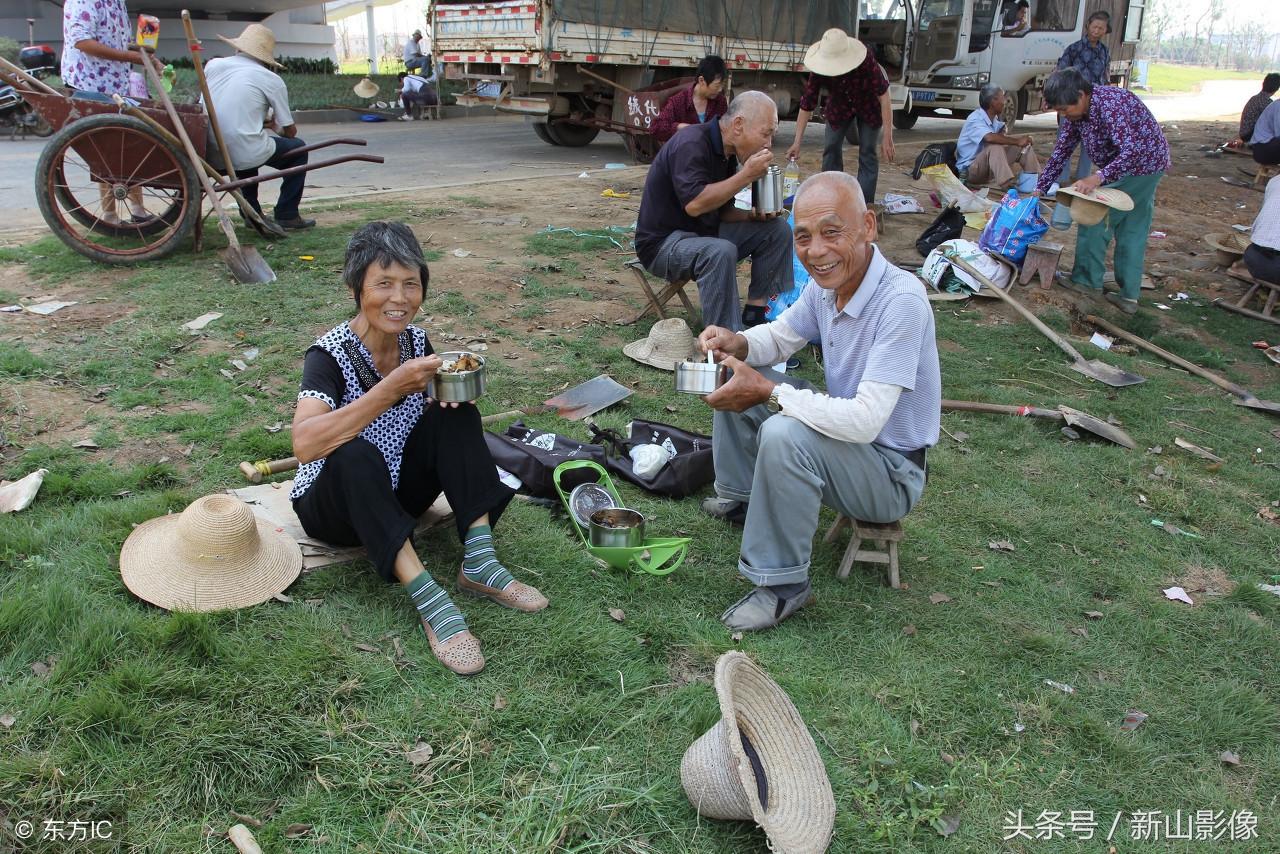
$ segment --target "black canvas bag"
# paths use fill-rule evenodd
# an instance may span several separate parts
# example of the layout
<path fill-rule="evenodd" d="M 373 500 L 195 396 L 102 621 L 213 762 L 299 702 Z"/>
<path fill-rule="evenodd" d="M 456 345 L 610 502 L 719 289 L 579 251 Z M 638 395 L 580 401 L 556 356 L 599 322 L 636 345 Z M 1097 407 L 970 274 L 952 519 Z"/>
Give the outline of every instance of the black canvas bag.
<path fill-rule="evenodd" d="M 592 438 L 605 447 L 607 470 L 650 492 L 674 498 L 683 498 L 714 482 L 714 468 L 711 437 L 688 431 L 672 425 L 635 418 L 630 425 L 629 436 L 625 438 L 615 430 L 602 430 L 592 426 Z M 644 444 L 658 444 L 674 454 L 650 480 L 635 475 L 629 453 L 632 447 Z"/>
<path fill-rule="evenodd" d="M 937 246 L 948 240 L 959 238 L 965 225 L 965 218 L 959 208 L 953 205 L 944 209 L 933 222 L 921 235 L 916 244 L 916 248 L 922 257 L 927 257 Z"/>
<path fill-rule="evenodd" d="M 524 485 L 522 491 L 537 497 L 559 499 L 553 480 L 553 472 L 559 464 L 572 460 L 590 460 L 602 466 L 606 463 L 604 449 L 601 445 L 582 443 L 556 433 L 528 428 L 519 421 L 506 428 L 505 434 L 485 433 L 485 440 L 495 464 L 519 477 Z M 575 469 L 566 472 L 561 479 L 561 487 L 567 491 L 578 484 L 597 481 L 597 474 L 589 469 Z"/>

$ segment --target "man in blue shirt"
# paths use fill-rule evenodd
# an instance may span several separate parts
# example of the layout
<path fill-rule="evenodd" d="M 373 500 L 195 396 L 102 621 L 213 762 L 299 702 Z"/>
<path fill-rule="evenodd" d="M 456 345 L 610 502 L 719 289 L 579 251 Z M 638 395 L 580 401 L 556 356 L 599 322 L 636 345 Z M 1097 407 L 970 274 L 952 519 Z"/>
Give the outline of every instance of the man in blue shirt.
<path fill-rule="evenodd" d="M 1253 134 L 1249 141 L 1251 145 L 1253 157 L 1257 163 L 1265 165 L 1280 165 L 1280 101 L 1273 101 L 1262 113 L 1255 126 Z"/>
<path fill-rule="evenodd" d="M 1014 164 L 1020 166 L 1023 173 L 1038 176 L 1040 165 L 1029 135 L 1011 136 L 1004 133 L 1005 123 L 996 118 L 1006 106 L 1007 96 L 1002 88 L 993 84 L 988 84 L 979 91 L 979 110 L 973 112 L 967 117 L 957 142 L 957 167 L 968 182 L 974 185 L 991 183 L 1004 190 L 1015 182 Z"/>
<path fill-rule="evenodd" d="M 1086 26 L 1085 37 L 1068 46 L 1057 63 L 1057 69 L 1075 68 L 1092 85 L 1107 85 L 1110 81 L 1109 66 L 1110 60 L 1108 47 L 1102 43 L 1102 38 L 1111 32 L 1109 12 L 1097 11 L 1089 16 Z M 1074 180 L 1084 179 L 1092 172 L 1093 164 L 1082 146 Z M 1068 160 L 1057 180 L 1060 185 L 1066 186 L 1074 182 L 1070 178 L 1070 161 Z M 1061 226 L 1061 221 L 1055 221 L 1055 225 Z M 1059 127 L 1061 132 L 1062 122 L 1060 118 Z M 1062 206 L 1063 214 L 1067 207 Z"/>

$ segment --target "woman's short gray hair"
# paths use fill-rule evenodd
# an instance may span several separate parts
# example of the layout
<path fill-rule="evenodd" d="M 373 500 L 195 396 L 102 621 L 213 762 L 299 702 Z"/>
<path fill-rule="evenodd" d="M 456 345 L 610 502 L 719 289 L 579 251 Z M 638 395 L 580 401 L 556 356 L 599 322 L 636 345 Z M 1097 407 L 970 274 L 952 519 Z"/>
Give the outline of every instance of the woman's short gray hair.
<path fill-rule="evenodd" d="M 1005 91 L 1003 88 L 997 85 L 988 83 L 982 87 L 979 93 L 979 104 L 981 109 L 986 110 L 997 96 Z"/>
<path fill-rule="evenodd" d="M 1079 101 L 1081 95 L 1091 93 L 1093 86 L 1076 68 L 1067 68 L 1056 71 L 1046 80 L 1043 90 L 1044 101 L 1050 109 L 1054 109 L 1072 105 Z"/>
<path fill-rule="evenodd" d="M 419 273 L 424 294 L 429 280 L 429 271 L 418 240 L 410 228 L 402 222 L 372 221 L 358 229 L 349 241 L 346 251 L 343 274 L 344 283 L 352 290 L 357 308 L 360 304 L 363 284 L 367 269 L 375 262 L 384 268 L 394 263 L 410 269 L 416 268 Z"/>

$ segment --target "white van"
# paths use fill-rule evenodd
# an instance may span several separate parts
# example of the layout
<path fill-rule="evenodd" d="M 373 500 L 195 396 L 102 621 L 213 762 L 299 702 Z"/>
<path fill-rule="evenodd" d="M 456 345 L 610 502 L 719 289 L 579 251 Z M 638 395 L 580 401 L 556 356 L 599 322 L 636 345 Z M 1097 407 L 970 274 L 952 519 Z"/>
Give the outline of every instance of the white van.
<path fill-rule="evenodd" d="M 1112 32 L 1103 39 L 1111 53 L 1111 83 L 1126 86 L 1140 33 L 1145 0 L 1030 0 L 1029 12 L 1022 26 L 1005 25 L 1006 16 L 1013 17 L 1014 0 L 864 0 L 864 11 L 875 17 L 898 19 L 909 28 L 907 76 L 908 104 L 894 113 L 895 128 L 910 129 L 919 116 L 946 116 L 962 119 L 978 108 L 978 90 L 989 82 L 1001 87 L 1010 95 L 1003 118 L 1011 128 L 1017 118 L 1044 110 L 1042 91 L 1043 80 L 1056 69 L 1058 59 L 1069 45 L 1082 37 L 1086 18 L 1098 10 L 1110 13 Z"/>

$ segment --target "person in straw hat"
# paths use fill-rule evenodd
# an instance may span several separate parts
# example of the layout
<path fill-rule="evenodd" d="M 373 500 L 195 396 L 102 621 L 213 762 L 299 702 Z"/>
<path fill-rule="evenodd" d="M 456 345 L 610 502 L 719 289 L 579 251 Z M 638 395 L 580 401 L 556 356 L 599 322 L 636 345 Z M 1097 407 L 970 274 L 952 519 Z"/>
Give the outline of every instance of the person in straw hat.
<path fill-rule="evenodd" d="M 647 337 L 631 342 L 623 347 L 624 354 L 638 362 L 668 371 L 674 371 L 675 364 L 691 358 L 695 351 L 695 340 L 692 332 L 686 322 L 680 318 L 668 318 L 656 322 L 651 328 Z"/>
<path fill-rule="evenodd" d="M 121 579 L 136 596 L 166 610 L 209 611 L 241 608 L 259 604 L 284 591 L 298 576 L 302 568 L 302 555 L 298 545 L 269 522 L 256 518 L 246 503 L 228 494 L 216 494 L 197 499 L 180 514 L 172 514 L 152 519 L 135 528 L 124 543 L 120 557 Z"/>
<path fill-rule="evenodd" d="M 307 164 L 308 155 L 294 152 L 306 145 L 297 135 L 297 129 L 290 110 L 286 83 L 272 69 L 281 67 L 274 58 L 275 38 L 271 30 L 259 23 L 252 23 L 236 39 L 217 36 L 237 50 L 235 56 L 212 59 L 205 68 L 210 94 L 237 178 L 256 177 L 261 166 L 280 169 Z M 315 220 L 301 218 L 299 208 L 305 185 L 305 171 L 282 178 L 274 213 L 275 220 L 283 228 L 293 230 L 306 229 L 315 225 Z M 261 214 L 257 184 L 248 184 L 241 188 L 244 198 Z"/>
<path fill-rule="evenodd" d="M 807 48 L 804 64 L 810 72 L 800 101 L 794 140 L 786 155 L 791 160 L 798 156 L 805 130 L 824 88 L 828 94 L 823 108 L 826 126 L 822 167 L 823 171 L 844 171 L 842 151 L 845 139 L 859 147 L 858 180 L 868 204 L 874 202 L 879 168 L 877 145 L 882 145 L 886 157 L 892 162 L 895 156 L 889 83 L 883 70 L 861 41 L 834 27 L 826 31 L 821 40 Z"/>
<path fill-rule="evenodd" d="M 1141 100 L 1124 88 L 1090 83 L 1077 69 L 1068 68 L 1054 72 L 1044 85 L 1044 100 L 1064 121 L 1053 152 L 1040 175 L 1036 195 L 1048 191 L 1077 146 L 1082 145 L 1098 171 L 1074 183 L 1073 190 L 1090 196 L 1102 185 L 1120 192 L 1133 201 L 1131 210 L 1114 209 L 1096 225 L 1079 225 L 1074 265 L 1066 287 L 1093 300 L 1102 299 L 1106 251 L 1114 236 L 1114 271 L 1120 294 L 1105 293 L 1105 298 L 1127 314 L 1136 313 L 1157 186 L 1171 164 L 1169 145 L 1158 122 Z"/>
<path fill-rule="evenodd" d="M 699 814 L 711 819 L 753 821 L 766 833 L 770 849 L 781 854 L 820 854 L 828 849 L 834 825 L 836 807 L 831 784 L 821 757 L 802 717 L 784 690 L 746 654 L 734 650 L 721 655 L 716 664 L 714 682 L 722 718 L 686 750 L 681 763 L 681 783 L 687 797 Z"/>
<path fill-rule="evenodd" d="M 463 675 L 479 672 L 485 664 L 481 649 L 458 608 L 423 566 L 411 538 L 417 519 L 443 491 L 453 511 L 465 554 L 456 578 L 459 590 L 523 612 L 537 612 L 549 604 L 538 590 L 516 580 L 496 556 L 492 530 L 514 493 L 500 482 L 484 439 L 479 412 L 473 404 L 443 403 L 425 396 L 429 384 L 443 365 L 423 330 L 411 324 L 423 300 L 430 275 L 417 238 L 403 223 L 371 222 L 356 231 L 347 246 L 343 277 L 355 300 L 356 315 L 320 337 L 307 351 L 292 429 L 294 454 L 301 463 L 290 495 L 299 520 L 308 534 L 332 543 L 365 546 L 376 571 L 386 580 L 403 584 L 418 614 L 433 653 L 446 668 Z"/>
<path fill-rule="evenodd" d="M 823 172 L 804 181 L 794 200 L 794 250 L 813 280 L 797 302 L 771 323 L 741 332 L 710 326 L 699 335 L 698 346 L 734 370 L 732 378 L 704 400 L 713 408 L 713 450 L 716 497 L 703 503 L 705 513 L 745 525 L 737 570 L 756 586 L 720 617 L 734 631 L 770 629 L 809 602 L 809 566 L 820 507 L 825 504 L 852 518 L 885 524 L 904 517 L 920 498 L 925 484 L 926 450 L 937 442 L 940 426 L 941 386 L 933 315 L 924 287 L 915 276 L 890 264 L 875 246 L 876 218 L 867 208 L 857 180 L 843 172 Z M 774 365 L 814 340 L 820 341 L 827 393 L 815 392 L 804 381 L 757 366 Z"/>
<path fill-rule="evenodd" d="M 427 68 L 430 64 L 430 57 L 421 51 L 421 41 L 423 37 L 421 30 L 415 29 L 406 41 L 403 48 L 403 61 L 407 71 L 413 71 Z"/>
<path fill-rule="evenodd" d="M 767 173 L 774 157 L 769 147 L 778 124 L 777 109 L 772 99 L 761 91 L 747 91 L 737 96 L 718 120 L 692 125 L 679 131 L 662 146 L 647 175 L 636 226 L 635 252 L 647 271 L 666 280 L 696 279 L 704 324 L 739 329 L 761 323 L 766 315 L 768 297 L 793 288 L 791 237 L 786 221 L 775 214 L 762 215 L 735 208 L 734 196 Z M 740 313 L 736 271 L 739 260 L 752 259 L 746 305 Z"/>

